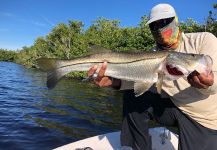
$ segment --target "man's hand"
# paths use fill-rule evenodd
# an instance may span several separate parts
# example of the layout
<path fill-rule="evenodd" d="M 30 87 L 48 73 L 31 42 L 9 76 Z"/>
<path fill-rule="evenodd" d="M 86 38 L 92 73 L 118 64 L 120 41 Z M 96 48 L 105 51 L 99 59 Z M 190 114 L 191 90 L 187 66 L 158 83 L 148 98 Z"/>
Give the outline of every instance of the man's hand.
<path fill-rule="evenodd" d="M 214 81 L 214 76 L 213 71 L 212 73 L 211 71 L 209 75 L 204 74 L 200 74 L 196 71 L 195 71 L 191 73 L 187 78 L 190 85 L 197 88 L 202 89 L 207 89 L 208 87 L 213 85 Z"/>
<path fill-rule="evenodd" d="M 94 79 L 94 83 L 99 86 L 101 87 L 105 87 L 112 86 L 114 88 L 119 88 L 121 83 L 121 81 L 117 79 L 112 78 L 107 76 L 104 76 L 107 66 L 107 62 L 104 62 L 102 65 L 102 66 L 99 71 L 98 76 Z M 88 76 L 90 76 L 94 73 L 96 72 L 97 68 L 97 66 L 93 66 L 93 68 L 92 66 L 88 72 Z"/>

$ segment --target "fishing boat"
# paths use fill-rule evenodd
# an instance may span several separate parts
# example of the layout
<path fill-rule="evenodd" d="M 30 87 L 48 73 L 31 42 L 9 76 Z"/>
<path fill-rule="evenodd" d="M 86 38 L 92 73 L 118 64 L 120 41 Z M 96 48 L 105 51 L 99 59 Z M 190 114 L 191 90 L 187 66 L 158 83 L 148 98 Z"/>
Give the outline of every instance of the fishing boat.
<path fill-rule="evenodd" d="M 120 150 L 124 150 L 122 146 L 122 149 L 121 149 L 120 142 L 120 131 L 116 132 L 113 132 L 96 136 L 81 140 L 53 149 L 55 150 Z M 178 135 L 174 133 L 166 128 L 162 127 L 158 127 L 154 128 L 150 128 L 149 131 L 150 136 L 151 134 L 152 140 L 152 150 L 178 150 Z"/>

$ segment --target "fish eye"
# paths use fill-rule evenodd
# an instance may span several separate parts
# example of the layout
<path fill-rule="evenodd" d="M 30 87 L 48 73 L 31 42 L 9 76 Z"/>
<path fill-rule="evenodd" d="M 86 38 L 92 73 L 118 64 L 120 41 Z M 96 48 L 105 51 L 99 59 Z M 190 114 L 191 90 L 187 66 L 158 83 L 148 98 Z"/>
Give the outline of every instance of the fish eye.
<path fill-rule="evenodd" d="M 192 57 L 195 57 L 195 54 L 191 54 Z"/>

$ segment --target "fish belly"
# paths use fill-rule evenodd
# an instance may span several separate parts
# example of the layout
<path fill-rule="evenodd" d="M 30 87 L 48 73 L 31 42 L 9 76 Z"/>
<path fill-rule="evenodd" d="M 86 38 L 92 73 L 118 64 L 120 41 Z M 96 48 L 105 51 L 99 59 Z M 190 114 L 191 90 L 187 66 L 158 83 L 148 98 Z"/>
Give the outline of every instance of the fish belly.
<path fill-rule="evenodd" d="M 159 70 L 161 67 L 161 61 L 157 59 L 152 59 L 150 60 L 145 60 L 133 62 L 127 63 L 122 63 L 118 64 L 113 63 L 109 63 L 106 70 L 105 75 L 108 76 L 123 80 L 132 81 L 152 82 L 156 82 L 157 81 L 157 77 Z"/>

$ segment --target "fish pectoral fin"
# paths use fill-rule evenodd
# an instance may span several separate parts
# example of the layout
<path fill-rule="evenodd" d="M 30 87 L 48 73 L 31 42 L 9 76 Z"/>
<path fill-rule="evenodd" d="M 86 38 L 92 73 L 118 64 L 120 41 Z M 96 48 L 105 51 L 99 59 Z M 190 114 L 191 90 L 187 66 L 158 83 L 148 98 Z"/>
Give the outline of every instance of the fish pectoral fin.
<path fill-rule="evenodd" d="M 158 75 L 158 79 L 156 83 L 157 90 L 158 94 L 161 94 L 163 81 L 164 77 L 164 73 L 159 73 Z"/>
<path fill-rule="evenodd" d="M 155 83 L 151 82 L 138 82 L 140 81 L 134 83 L 134 92 L 136 97 L 140 96 L 141 95 L 147 91 L 148 91 L 150 87 Z"/>

